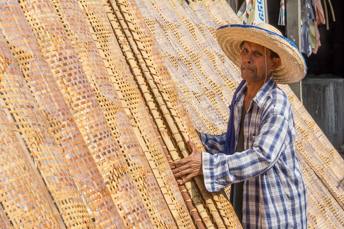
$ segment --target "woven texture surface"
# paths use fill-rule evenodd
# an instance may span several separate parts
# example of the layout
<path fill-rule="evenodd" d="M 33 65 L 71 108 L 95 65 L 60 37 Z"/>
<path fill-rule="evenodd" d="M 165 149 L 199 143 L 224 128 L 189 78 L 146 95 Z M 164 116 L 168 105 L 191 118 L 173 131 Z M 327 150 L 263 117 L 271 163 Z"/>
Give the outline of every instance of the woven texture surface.
<path fill-rule="evenodd" d="M 240 79 L 238 71 L 219 48 L 214 37 L 214 31 L 219 25 L 239 21 L 225 1 L 205 1 L 188 4 L 180 1 L 104 0 L 33 0 L 20 1 L 9 0 L 0 4 L 0 180 L 0 228 L 241 228 L 225 192 L 214 194 L 206 192 L 202 179 L 198 178 L 183 185 L 178 185 L 170 169 L 170 163 L 187 155 L 186 142 L 192 140 L 200 152 L 203 148 L 194 129 L 212 133 L 220 133 L 225 130 L 228 117 L 226 111 L 233 92 Z M 298 132 L 297 146 L 308 190 L 310 228 L 331 228 L 344 226 L 343 214 L 344 202 L 343 186 L 337 184 L 344 176 L 343 161 L 288 87 L 283 87 L 292 103 Z"/>

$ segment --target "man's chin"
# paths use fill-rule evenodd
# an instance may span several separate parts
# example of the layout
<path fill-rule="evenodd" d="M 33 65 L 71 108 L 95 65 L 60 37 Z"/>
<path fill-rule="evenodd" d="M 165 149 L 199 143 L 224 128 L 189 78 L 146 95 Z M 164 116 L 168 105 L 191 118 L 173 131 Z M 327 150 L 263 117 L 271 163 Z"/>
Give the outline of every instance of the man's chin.
<path fill-rule="evenodd" d="M 252 80 L 254 77 L 252 74 L 243 74 L 242 72 L 241 77 L 242 79 L 248 81 Z"/>
<path fill-rule="evenodd" d="M 242 79 L 248 82 L 257 82 L 261 80 L 257 75 L 253 74 L 242 74 L 241 77 Z"/>

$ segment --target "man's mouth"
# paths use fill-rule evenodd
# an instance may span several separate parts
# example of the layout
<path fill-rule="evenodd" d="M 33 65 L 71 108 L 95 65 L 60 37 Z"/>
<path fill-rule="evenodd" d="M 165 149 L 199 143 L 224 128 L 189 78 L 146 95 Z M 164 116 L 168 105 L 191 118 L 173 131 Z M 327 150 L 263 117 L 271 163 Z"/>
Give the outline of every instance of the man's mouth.
<path fill-rule="evenodd" d="M 242 67 L 241 70 L 244 71 L 251 71 L 252 73 L 253 69 L 246 67 Z"/>

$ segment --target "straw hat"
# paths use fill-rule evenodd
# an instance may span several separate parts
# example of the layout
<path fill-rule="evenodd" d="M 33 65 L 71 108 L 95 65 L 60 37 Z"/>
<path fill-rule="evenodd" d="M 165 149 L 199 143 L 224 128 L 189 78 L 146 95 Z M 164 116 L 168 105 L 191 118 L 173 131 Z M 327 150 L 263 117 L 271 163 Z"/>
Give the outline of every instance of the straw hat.
<path fill-rule="evenodd" d="M 247 41 L 261 45 L 268 48 L 278 54 L 281 60 L 281 66 L 276 69 L 272 77 L 277 83 L 286 84 L 297 82 L 303 79 L 306 73 L 306 65 L 303 57 L 298 50 L 294 42 L 283 36 L 279 30 L 268 24 L 262 22 L 256 25 L 232 24 L 222 26 L 216 30 L 216 35 L 217 39 L 222 49 L 230 60 L 240 67 L 240 45 L 243 41 Z"/>

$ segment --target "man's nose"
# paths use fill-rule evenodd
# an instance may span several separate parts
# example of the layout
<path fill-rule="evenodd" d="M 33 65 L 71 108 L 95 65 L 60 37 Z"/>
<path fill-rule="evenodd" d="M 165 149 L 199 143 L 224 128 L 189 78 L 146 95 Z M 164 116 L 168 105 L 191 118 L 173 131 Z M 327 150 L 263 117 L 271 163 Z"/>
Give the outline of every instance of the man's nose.
<path fill-rule="evenodd" d="M 244 63 L 248 64 L 252 64 L 253 62 L 252 55 L 248 54 L 244 59 Z"/>

